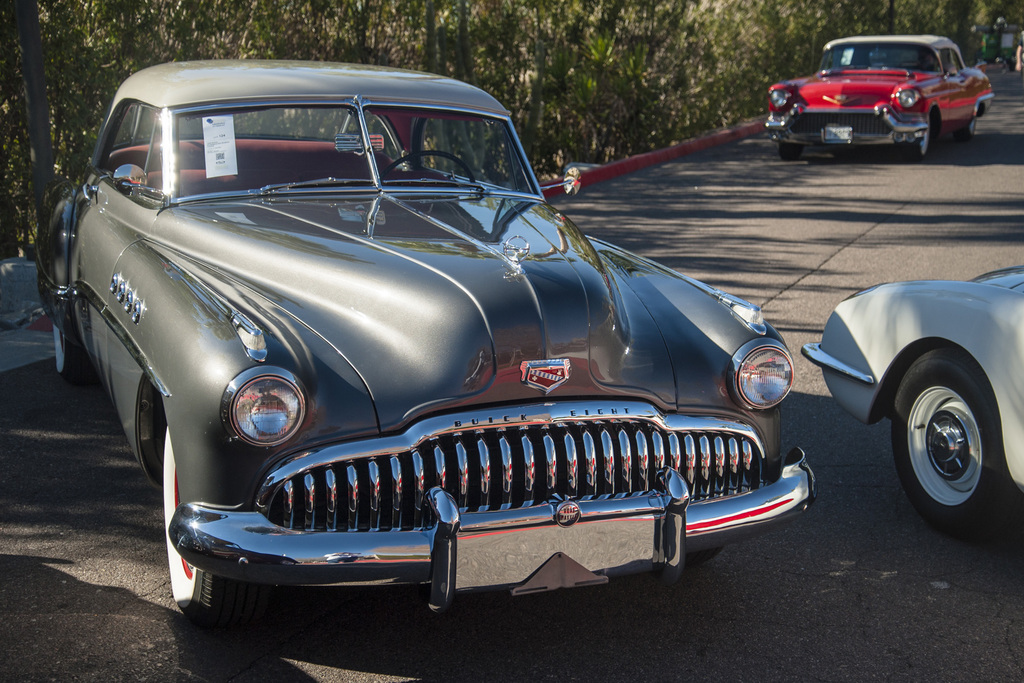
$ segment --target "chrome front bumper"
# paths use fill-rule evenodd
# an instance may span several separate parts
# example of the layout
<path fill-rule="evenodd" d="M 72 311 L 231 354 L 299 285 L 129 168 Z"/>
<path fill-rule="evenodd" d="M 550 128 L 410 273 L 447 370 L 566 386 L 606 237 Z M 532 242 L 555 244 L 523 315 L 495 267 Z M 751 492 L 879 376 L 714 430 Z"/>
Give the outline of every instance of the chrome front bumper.
<path fill-rule="evenodd" d="M 770 137 L 774 142 L 785 142 L 810 145 L 831 144 L 889 144 L 897 142 L 913 142 L 924 137 L 928 130 L 929 124 L 925 116 L 916 114 L 899 116 L 888 106 L 876 106 L 873 111 L 833 109 L 812 109 L 798 104 L 784 114 L 771 113 L 764 126 Z M 806 114 L 820 114 L 841 116 L 845 114 L 876 116 L 884 123 L 888 131 L 884 133 L 859 133 L 855 131 L 851 141 L 843 143 L 826 142 L 823 129 L 812 133 L 806 132 L 796 132 L 791 129 L 799 118 Z"/>
<path fill-rule="evenodd" d="M 646 494 L 575 501 L 580 513 L 575 522 L 562 527 L 557 521 L 560 500 L 525 508 L 461 513 L 451 495 L 437 487 L 427 493 L 436 524 L 424 530 L 347 532 L 289 530 L 273 524 L 257 512 L 222 511 L 196 504 L 180 504 L 167 527 L 171 542 L 186 562 L 215 575 L 255 583 L 286 585 L 347 584 L 430 584 L 430 606 L 438 612 L 450 605 L 456 591 L 512 588 L 514 593 L 607 582 L 607 577 L 651 571 L 659 572 L 664 583 L 674 582 L 683 570 L 686 553 L 725 545 L 761 533 L 802 513 L 815 501 L 815 479 L 800 448 L 788 454 L 779 481 L 747 493 L 690 504 L 685 479 L 670 467 L 661 471 L 659 491 Z"/>

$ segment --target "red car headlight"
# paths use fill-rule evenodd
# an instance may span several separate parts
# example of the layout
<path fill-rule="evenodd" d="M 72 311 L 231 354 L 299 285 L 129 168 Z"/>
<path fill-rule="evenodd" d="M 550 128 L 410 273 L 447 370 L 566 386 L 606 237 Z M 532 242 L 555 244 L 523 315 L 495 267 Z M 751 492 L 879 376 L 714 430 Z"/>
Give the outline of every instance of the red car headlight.
<path fill-rule="evenodd" d="M 905 88 L 897 92 L 896 99 L 900 106 L 905 109 L 911 109 L 920 99 L 920 92 L 913 88 Z"/>
<path fill-rule="evenodd" d="M 781 108 L 785 106 L 790 99 L 791 95 L 790 91 L 782 88 L 777 88 L 770 90 L 769 95 L 770 101 L 774 107 Z"/>

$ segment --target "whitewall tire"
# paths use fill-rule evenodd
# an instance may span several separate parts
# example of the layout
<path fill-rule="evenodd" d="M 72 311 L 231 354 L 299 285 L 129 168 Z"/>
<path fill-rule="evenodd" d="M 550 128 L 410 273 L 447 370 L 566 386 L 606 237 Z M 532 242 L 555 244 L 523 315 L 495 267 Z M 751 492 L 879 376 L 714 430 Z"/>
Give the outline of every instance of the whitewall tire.
<path fill-rule="evenodd" d="M 168 428 L 164 442 L 163 478 L 164 526 L 169 572 L 173 597 L 180 610 L 195 624 L 206 627 L 227 627 L 247 623 L 259 618 L 266 609 L 271 587 L 241 582 L 213 575 L 190 565 L 176 552 L 168 532 L 168 525 L 179 502 L 177 482 L 177 472 L 170 430 Z"/>

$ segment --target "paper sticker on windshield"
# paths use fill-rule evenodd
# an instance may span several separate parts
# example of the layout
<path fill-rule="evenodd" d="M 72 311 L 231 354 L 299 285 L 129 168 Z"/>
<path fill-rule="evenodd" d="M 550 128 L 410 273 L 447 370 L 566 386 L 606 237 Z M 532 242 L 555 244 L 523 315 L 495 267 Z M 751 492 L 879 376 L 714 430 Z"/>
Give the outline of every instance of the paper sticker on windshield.
<path fill-rule="evenodd" d="M 233 116 L 209 116 L 203 118 L 203 130 L 205 153 L 206 177 L 209 178 L 232 175 L 237 175 L 237 160 L 233 122 Z"/>

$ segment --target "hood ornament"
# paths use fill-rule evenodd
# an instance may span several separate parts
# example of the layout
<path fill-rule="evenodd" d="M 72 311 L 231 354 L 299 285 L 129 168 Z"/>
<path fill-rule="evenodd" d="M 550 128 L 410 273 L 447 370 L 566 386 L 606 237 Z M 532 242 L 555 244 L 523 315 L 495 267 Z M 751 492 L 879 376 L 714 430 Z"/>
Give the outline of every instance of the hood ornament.
<path fill-rule="evenodd" d="M 503 253 L 507 259 L 517 266 L 530 252 L 530 246 L 527 240 L 519 234 L 509 238 L 503 243 L 502 248 Z"/>
<path fill-rule="evenodd" d="M 839 94 L 834 97 L 828 96 L 823 96 L 823 99 L 827 101 L 837 105 L 842 106 L 849 102 L 853 98 L 847 95 Z"/>
<path fill-rule="evenodd" d="M 570 376 L 571 366 L 570 360 L 566 358 L 560 359 L 550 359 L 530 361 L 524 361 L 519 365 L 522 375 L 521 380 L 525 385 L 540 390 L 546 394 L 566 382 Z"/>

